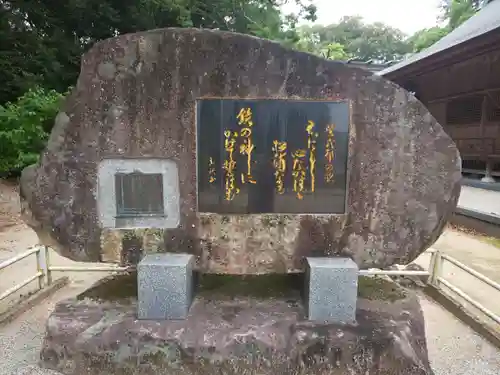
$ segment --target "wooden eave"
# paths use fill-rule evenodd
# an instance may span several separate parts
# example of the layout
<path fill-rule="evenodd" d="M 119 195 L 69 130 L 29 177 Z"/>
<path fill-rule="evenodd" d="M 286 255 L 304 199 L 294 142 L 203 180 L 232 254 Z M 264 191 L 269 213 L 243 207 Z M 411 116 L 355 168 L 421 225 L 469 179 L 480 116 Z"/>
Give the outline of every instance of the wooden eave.
<path fill-rule="evenodd" d="M 396 81 L 402 78 L 404 79 L 425 73 L 451 65 L 457 62 L 466 60 L 479 55 L 485 54 L 492 51 L 500 49 L 500 27 L 479 36 L 442 51 L 437 52 L 413 63 L 396 70 L 383 75 L 387 79 Z"/>

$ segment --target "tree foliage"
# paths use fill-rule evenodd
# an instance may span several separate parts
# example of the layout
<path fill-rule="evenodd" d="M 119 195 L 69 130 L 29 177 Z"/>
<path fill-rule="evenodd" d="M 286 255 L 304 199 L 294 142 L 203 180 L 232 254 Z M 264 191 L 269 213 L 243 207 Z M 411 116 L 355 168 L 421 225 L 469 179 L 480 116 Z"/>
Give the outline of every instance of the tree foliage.
<path fill-rule="evenodd" d="M 0 100 L 0 168 L 0 172 L 15 171 L 34 161 L 48 137 L 62 92 L 75 82 L 79 73 L 81 55 L 97 41 L 121 34 L 166 27 L 187 27 L 219 29 L 249 34 L 271 39 L 292 47 L 299 39 L 295 24 L 301 19 L 315 20 L 315 9 L 310 0 L 0 0 Z M 282 14 L 281 7 L 286 1 L 294 1 L 298 6 L 297 14 Z"/>
<path fill-rule="evenodd" d="M 354 58 L 362 60 L 372 60 L 380 62 L 385 62 L 400 58 L 411 50 L 405 40 L 406 36 L 399 30 L 391 27 L 382 23 L 378 23 L 368 24 L 364 23 L 361 17 L 355 16 L 353 17 L 344 17 L 337 23 L 325 26 L 321 25 L 307 26 L 301 28 L 299 32 L 301 40 L 296 47 L 302 50 L 322 55 L 324 50 L 328 50 L 329 45 L 338 45 L 342 46 L 345 52 L 344 58 Z"/>
<path fill-rule="evenodd" d="M 472 16 L 479 10 L 484 3 L 484 1 L 480 0 L 443 0 L 441 6 L 443 14 L 442 17 L 447 22 L 447 26 L 450 31 L 455 29 Z"/>
<path fill-rule="evenodd" d="M 279 41 L 290 46 L 298 41 L 298 36 L 295 25 L 301 18 L 315 20 L 315 9 L 310 0 L 294 0 L 299 6 L 299 14 L 283 15 L 280 6 L 288 0 L 18 0 L 12 1 L 0 0 L 0 39 L 2 47 L 0 58 L 0 80 L 3 84 L 0 88 L 0 104 L 14 100 L 29 88 L 38 85 L 63 92 L 69 85 L 74 83 L 78 75 L 81 55 L 86 49 L 97 41 L 121 34 L 166 27 L 190 27 L 220 29 L 255 35 Z"/>
<path fill-rule="evenodd" d="M 443 37 L 449 33 L 448 27 L 442 27 L 436 26 L 431 28 L 425 29 L 418 31 L 408 39 L 408 43 L 411 47 L 413 52 L 419 52 L 425 49 L 434 44 L 438 41 Z"/>
<path fill-rule="evenodd" d="M 15 101 L 0 107 L 0 175 L 6 175 L 13 172 L 17 172 L 26 166 L 32 164 L 37 161 L 38 156 L 44 147 L 56 115 L 57 115 L 63 95 L 53 90 L 48 90 L 41 88 L 35 88 L 29 90 Z"/>
<path fill-rule="evenodd" d="M 409 43 L 412 47 L 413 52 L 418 52 L 429 47 L 458 27 L 466 21 L 490 1 L 486 0 L 442 0 L 441 7 L 442 12 L 441 19 L 443 21 L 444 25 L 421 30 L 416 33 L 409 39 Z"/>
<path fill-rule="evenodd" d="M 299 28 L 299 41 L 294 45 L 297 49 L 333 59 L 344 60 L 353 58 L 365 61 L 371 60 L 375 62 L 387 62 L 402 59 L 408 54 L 422 51 L 432 45 L 467 20 L 491 0 L 441 0 L 441 25 L 421 30 L 410 36 L 406 35 L 399 30 L 382 23 L 365 24 L 359 16 L 342 18 L 338 23 L 324 26 L 320 25 L 306 26 Z"/>

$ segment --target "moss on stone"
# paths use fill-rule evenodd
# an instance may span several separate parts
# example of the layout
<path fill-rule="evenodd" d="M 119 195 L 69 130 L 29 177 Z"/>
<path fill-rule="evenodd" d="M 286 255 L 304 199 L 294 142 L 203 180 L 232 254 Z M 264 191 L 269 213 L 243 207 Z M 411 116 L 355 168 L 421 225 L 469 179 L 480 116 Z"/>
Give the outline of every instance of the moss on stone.
<path fill-rule="evenodd" d="M 201 215 L 200 220 L 201 225 L 207 226 L 211 224 L 212 224 L 212 219 L 208 216 L 202 216 Z"/>
<path fill-rule="evenodd" d="M 198 277 L 198 287 L 197 294 L 201 294 L 207 296 L 224 296 L 233 297 L 238 296 L 242 297 L 246 296 L 260 298 L 284 297 L 289 296 L 296 296 L 303 281 L 303 275 L 289 275 L 283 274 L 239 276 L 227 275 L 203 274 Z M 89 299 L 97 301 L 123 301 L 137 299 L 137 272 L 121 274 L 103 279 L 87 290 L 77 296 L 77 300 Z"/>
<path fill-rule="evenodd" d="M 142 234 L 139 232 L 142 230 L 138 229 L 125 229 L 127 230 L 122 230 L 123 235 L 123 239 L 127 240 L 138 239 L 142 238 Z"/>
<path fill-rule="evenodd" d="M 261 219 L 261 223 L 264 228 L 275 228 L 280 226 L 284 226 L 289 221 L 289 217 L 288 216 L 276 215 L 264 215 Z"/>
<path fill-rule="evenodd" d="M 292 219 L 287 215 L 281 215 L 277 217 L 277 222 L 278 226 L 284 226 Z"/>
<path fill-rule="evenodd" d="M 198 289 L 196 293 L 207 297 L 211 296 L 218 297 L 249 297 L 260 298 L 287 297 L 294 298 L 298 296 L 304 283 L 304 274 L 241 275 L 229 275 L 203 274 L 198 276 Z M 77 296 L 77 300 L 89 299 L 97 301 L 124 301 L 137 299 L 137 272 L 132 272 L 112 276 L 104 279 Z M 395 301 L 405 298 L 407 294 L 403 288 L 397 284 L 379 277 L 371 277 L 361 276 L 358 281 L 358 297 L 370 300 Z"/>
<path fill-rule="evenodd" d="M 402 299 L 406 298 L 407 294 L 403 288 L 394 282 L 389 281 L 379 277 L 373 277 L 361 276 L 358 280 L 358 297 L 370 300 L 376 300 L 389 301 L 393 302 Z"/>
<path fill-rule="evenodd" d="M 249 275 L 241 276 L 208 274 L 200 275 L 198 293 L 205 295 L 230 296 L 248 296 L 260 298 L 283 297 L 294 295 L 299 291 L 303 276 L 298 274 L 296 275 L 277 274 L 265 275 Z"/>
<path fill-rule="evenodd" d="M 77 300 L 89 299 L 97 301 L 124 301 L 137 298 L 137 272 L 130 272 L 132 273 L 119 274 L 103 279 L 90 288 L 83 292 L 77 296 Z"/>

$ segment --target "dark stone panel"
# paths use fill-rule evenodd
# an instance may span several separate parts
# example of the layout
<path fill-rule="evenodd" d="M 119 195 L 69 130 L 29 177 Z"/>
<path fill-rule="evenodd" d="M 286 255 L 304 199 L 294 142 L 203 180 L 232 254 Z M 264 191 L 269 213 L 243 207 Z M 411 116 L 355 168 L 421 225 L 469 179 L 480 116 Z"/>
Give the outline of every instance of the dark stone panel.
<path fill-rule="evenodd" d="M 349 120 L 349 106 L 347 102 L 280 100 L 248 100 L 204 99 L 197 102 L 197 117 L 198 211 L 222 214 L 295 213 L 343 214 L 345 210 Z M 230 160 L 234 160 L 234 167 L 225 169 Z M 297 152 L 302 152 L 299 159 Z"/>

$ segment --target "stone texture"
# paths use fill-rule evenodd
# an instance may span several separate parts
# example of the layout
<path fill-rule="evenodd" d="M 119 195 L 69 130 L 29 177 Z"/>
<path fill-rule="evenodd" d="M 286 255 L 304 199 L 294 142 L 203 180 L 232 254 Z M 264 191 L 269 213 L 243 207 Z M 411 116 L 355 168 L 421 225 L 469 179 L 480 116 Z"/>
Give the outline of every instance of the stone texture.
<path fill-rule="evenodd" d="M 362 268 L 382 268 L 394 263 L 408 264 L 436 240 L 456 205 L 460 190 L 460 157 L 453 142 L 421 103 L 401 88 L 371 73 L 304 53 L 288 50 L 273 42 L 233 33 L 193 29 L 164 29 L 121 36 L 98 43 L 84 55 L 78 84 L 64 105 L 39 164 L 24 171 L 21 178 L 22 214 L 39 235 L 43 243 L 54 247 L 62 256 L 81 261 L 137 262 L 140 258 L 132 255 L 160 251 L 191 253 L 197 257 L 197 269 L 205 272 L 243 274 L 303 271 L 303 257 L 351 257 Z M 204 97 L 344 99 L 351 103 L 347 213 L 343 215 L 230 215 L 201 214 L 196 212 L 195 101 Z M 116 250 L 103 239 L 124 237 L 118 230 L 116 236 L 104 235 L 99 223 L 97 208 L 97 170 L 100 159 L 154 157 L 172 159 L 177 163 L 179 172 L 180 223 L 178 228 L 163 230 L 161 243 L 152 250 L 136 245 L 144 242 L 144 232 L 134 232 L 137 242 L 127 250 L 121 242 Z"/>
<path fill-rule="evenodd" d="M 355 322 L 358 277 L 358 267 L 350 258 L 307 258 L 307 283 L 305 287 L 307 288 L 307 315 L 310 320 L 319 321 L 324 321 L 332 323 L 351 323 Z"/>
<path fill-rule="evenodd" d="M 186 320 L 162 322 L 135 320 L 135 298 L 112 299 L 97 301 L 98 292 L 91 290 L 82 297 L 59 302 L 49 318 L 41 356 L 41 366 L 59 371 L 66 375 L 101 374 L 141 374 L 198 375 L 215 374 L 234 375 L 318 374 L 339 375 L 432 375 L 427 356 L 423 315 L 416 295 L 384 280 L 360 278 L 360 297 L 356 317 L 358 323 L 343 325 L 304 321 L 304 311 L 297 297 L 287 295 L 265 298 L 230 295 L 223 297 L 211 288 L 209 295 L 203 292 L 196 299 Z M 128 283 L 116 279 L 116 288 L 131 287 Z"/>
<path fill-rule="evenodd" d="M 142 259 L 137 268 L 138 274 L 138 319 L 184 319 L 187 315 L 193 299 L 193 255 L 185 254 L 148 254 Z"/>

